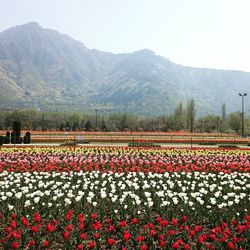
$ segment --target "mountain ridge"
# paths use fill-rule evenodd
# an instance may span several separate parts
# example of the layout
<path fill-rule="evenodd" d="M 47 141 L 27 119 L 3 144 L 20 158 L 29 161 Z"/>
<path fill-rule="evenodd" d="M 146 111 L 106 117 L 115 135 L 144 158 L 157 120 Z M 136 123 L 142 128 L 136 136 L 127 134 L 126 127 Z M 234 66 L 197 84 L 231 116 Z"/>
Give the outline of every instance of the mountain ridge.
<path fill-rule="evenodd" d="M 85 111 L 92 111 L 97 108 L 106 112 L 132 112 L 145 115 L 158 115 L 171 113 L 180 101 L 185 102 L 191 98 L 195 98 L 197 113 L 220 113 L 221 104 L 226 103 L 229 112 L 239 110 L 241 101 L 238 95 L 239 92 L 250 92 L 250 73 L 236 70 L 223 70 L 203 68 L 198 68 L 176 64 L 148 49 L 143 49 L 135 52 L 116 54 L 108 52 L 103 52 L 96 49 L 89 49 L 82 43 L 68 36 L 57 31 L 43 28 L 36 22 L 26 24 L 13 27 L 0 33 L 0 86 L 2 90 L 0 94 L 0 108 L 35 108 L 48 111 L 62 111 L 66 110 Z M 246 105 L 250 104 L 246 97 Z"/>

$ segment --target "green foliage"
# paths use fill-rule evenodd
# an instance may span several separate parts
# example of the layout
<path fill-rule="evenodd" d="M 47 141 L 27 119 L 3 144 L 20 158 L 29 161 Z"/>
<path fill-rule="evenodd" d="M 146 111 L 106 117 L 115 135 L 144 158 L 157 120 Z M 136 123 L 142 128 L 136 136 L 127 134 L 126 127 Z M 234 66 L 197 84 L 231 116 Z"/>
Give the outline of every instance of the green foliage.
<path fill-rule="evenodd" d="M 63 143 L 59 145 L 61 146 L 77 146 L 78 143 L 76 141 L 72 141 L 68 140 L 70 141 L 66 141 Z"/>
<path fill-rule="evenodd" d="M 234 149 L 240 148 L 236 145 L 230 144 L 221 144 L 223 145 L 219 145 L 218 148 L 229 148 L 233 149 L 236 148 Z"/>
<path fill-rule="evenodd" d="M 186 109 L 187 123 L 187 130 L 188 128 L 190 132 L 193 132 L 194 128 L 195 117 L 196 113 L 195 106 L 195 101 L 193 97 L 192 99 L 188 100 Z"/>
<path fill-rule="evenodd" d="M 17 121 L 14 121 L 13 124 L 12 128 L 13 130 L 11 134 L 11 143 L 13 144 L 17 144 L 22 142 L 21 135 L 21 123 L 18 119 Z"/>
<path fill-rule="evenodd" d="M 175 113 L 171 115 L 151 116 L 143 116 L 127 113 L 108 113 L 102 112 L 97 123 L 97 130 L 100 131 L 157 131 L 166 131 L 187 130 L 187 115 L 186 108 L 187 110 L 186 104 L 183 108 L 180 103 L 176 108 Z M 7 130 L 12 128 L 11 120 L 13 124 L 14 119 L 18 114 L 22 114 L 20 121 L 22 125 L 26 124 L 25 128 L 29 128 L 32 130 L 57 130 L 64 131 L 68 130 L 70 131 L 74 130 L 79 131 L 90 131 L 94 129 L 93 125 L 96 121 L 96 116 L 94 111 L 91 113 L 69 112 L 43 112 L 35 111 L 32 117 L 25 114 L 31 111 L 29 110 L 18 110 L 11 112 L 12 111 L 0 113 L 4 117 L 0 118 L 3 122 L 2 127 Z M 219 116 L 211 114 L 196 119 L 194 116 L 194 132 L 239 133 L 241 130 L 241 117 L 240 112 L 234 112 L 226 115 L 225 121 Z M 246 115 L 245 118 L 245 129 L 246 135 L 250 135 L 250 117 Z M 6 136 L 10 138 L 10 134 Z"/>
<path fill-rule="evenodd" d="M 185 112 L 183 108 L 182 103 L 178 103 L 180 104 L 176 107 L 174 114 L 174 120 L 173 118 L 174 124 L 174 130 L 183 130 L 185 127 Z"/>
<path fill-rule="evenodd" d="M 101 128 L 102 131 L 107 131 L 107 127 L 105 122 L 103 118 Z"/>
<path fill-rule="evenodd" d="M 24 138 L 23 139 L 24 144 L 30 144 L 31 140 L 31 135 L 29 131 L 28 130 L 25 134 Z"/>
<path fill-rule="evenodd" d="M 198 144 L 201 145 L 208 145 L 206 146 L 212 145 L 216 145 L 216 143 L 212 142 L 202 142 Z"/>
<path fill-rule="evenodd" d="M 131 142 L 127 145 L 130 147 L 161 147 L 161 145 L 153 143 L 154 142 Z"/>
<path fill-rule="evenodd" d="M 6 131 L 6 136 L 4 138 L 4 144 L 9 144 L 10 142 L 10 132 L 8 131 Z"/>
<path fill-rule="evenodd" d="M 86 123 L 85 127 L 86 131 L 91 131 L 92 127 L 93 128 L 92 124 L 90 120 L 89 119 Z"/>
<path fill-rule="evenodd" d="M 12 131 L 11 134 L 11 144 L 16 144 L 17 143 L 17 139 L 15 131 Z"/>

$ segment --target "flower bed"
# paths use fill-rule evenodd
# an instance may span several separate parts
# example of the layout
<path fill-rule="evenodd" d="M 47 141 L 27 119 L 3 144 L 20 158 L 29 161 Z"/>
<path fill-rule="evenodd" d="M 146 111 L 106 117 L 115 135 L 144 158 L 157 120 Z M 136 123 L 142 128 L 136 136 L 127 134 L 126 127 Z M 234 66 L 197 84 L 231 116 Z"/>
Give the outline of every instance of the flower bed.
<path fill-rule="evenodd" d="M 2 147 L 0 153 L 0 248 L 25 249 L 39 248 L 62 249 L 247 249 L 249 244 L 248 238 L 250 225 L 249 201 L 250 175 L 249 149 L 181 149 L 110 147 L 32 147 L 10 148 Z"/>

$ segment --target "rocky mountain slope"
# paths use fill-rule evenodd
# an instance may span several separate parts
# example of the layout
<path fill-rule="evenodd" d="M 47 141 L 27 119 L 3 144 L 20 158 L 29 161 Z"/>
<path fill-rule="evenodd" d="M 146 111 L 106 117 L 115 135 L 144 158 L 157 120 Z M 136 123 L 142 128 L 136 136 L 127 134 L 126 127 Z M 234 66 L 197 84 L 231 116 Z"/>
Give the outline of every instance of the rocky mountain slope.
<path fill-rule="evenodd" d="M 195 98 L 197 114 L 214 113 L 220 113 L 221 103 L 226 103 L 228 111 L 240 110 L 241 100 L 237 93 L 246 91 L 250 96 L 250 73 L 246 72 L 206 69 L 187 67 L 173 63 L 149 50 L 141 50 L 133 53 L 121 54 L 106 53 L 96 50 L 90 50 L 81 43 L 56 31 L 42 28 L 37 22 L 14 27 L 0 33 L 0 109 L 10 109 L 31 107 L 43 110 L 59 110 L 92 111 L 97 108 L 105 112 L 134 112 L 139 114 L 152 115 L 168 114 L 172 112 L 177 104 L 181 101 L 185 103 L 189 98 Z M 246 112 L 250 111 L 250 98 L 246 98 Z"/>

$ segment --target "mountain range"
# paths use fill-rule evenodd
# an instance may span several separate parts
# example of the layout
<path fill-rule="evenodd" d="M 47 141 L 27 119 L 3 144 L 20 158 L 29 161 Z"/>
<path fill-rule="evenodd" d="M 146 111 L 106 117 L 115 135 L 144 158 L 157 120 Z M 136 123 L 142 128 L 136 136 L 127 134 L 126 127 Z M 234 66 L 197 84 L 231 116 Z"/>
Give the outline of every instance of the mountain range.
<path fill-rule="evenodd" d="M 246 72 L 230 70 L 220 70 L 190 67 L 176 64 L 165 58 L 156 54 L 152 51 L 145 49 L 131 53 L 116 54 L 103 52 L 95 49 L 88 49 L 84 44 L 54 30 L 44 29 L 38 23 L 33 22 L 13 27 L 0 33 L 0 109 L 34 108 L 44 111 L 77 111 L 92 112 L 97 109 L 103 112 L 127 112 L 145 115 L 171 114 L 180 101 L 185 105 L 188 99 L 194 98 L 197 114 L 204 114 L 211 113 L 220 114 L 222 102 L 226 104 L 227 112 L 241 110 L 241 100 L 239 93 L 250 93 L 250 73 Z M 250 99 L 247 95 L 245 99 L 246 113 L 250 111 Z"/>

